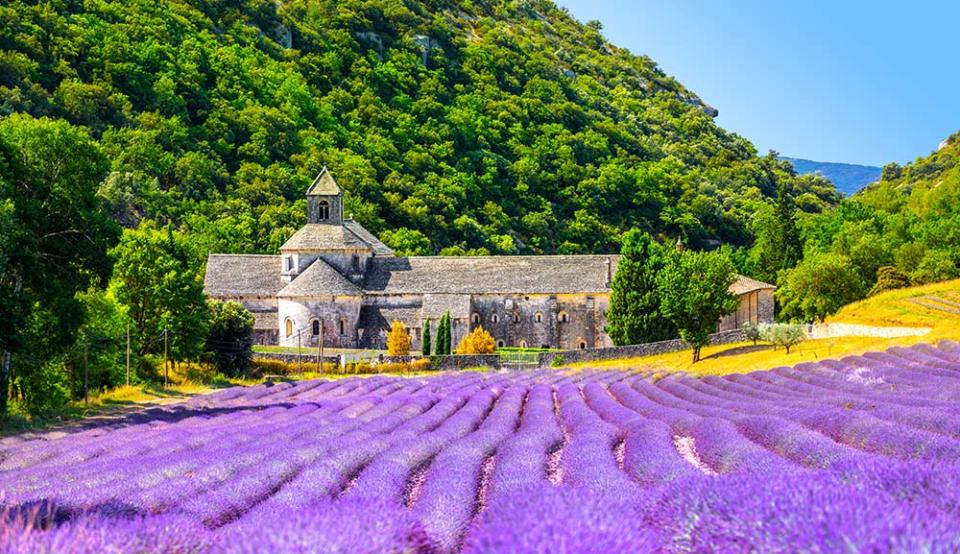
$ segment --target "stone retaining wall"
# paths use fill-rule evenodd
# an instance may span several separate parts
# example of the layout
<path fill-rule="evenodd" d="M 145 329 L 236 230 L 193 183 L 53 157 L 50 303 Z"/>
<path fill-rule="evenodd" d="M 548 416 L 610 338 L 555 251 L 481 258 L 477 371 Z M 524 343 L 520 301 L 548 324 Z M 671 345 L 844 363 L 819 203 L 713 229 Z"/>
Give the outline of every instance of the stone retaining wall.
<path fill-rule="evenodd" d="M 577 363 L 648 356 L 685 350 L 691 348 L 688 344 L 679 339 L 663 341 L 636 345 L 542 353 L 539 359 L 539 367 L 551 367 L 556 357 L 561 356 L 563 365 Z M 714 334 L 710 336 L 710 345 L 733 343 L 747 341 L 746 337 L 742 329 L 738 329 Z"/>
<path fill-rule="evenodd" d="M 254 352 L 253 359 L 263 359 L 276 360 L 291 364 L 296 364 L 298 360 L 298 355 L 294 353 Z M 316 365 L 317 359 L 316 352 L 309 352 L 305 351 L 300 358 L 304 366 Z M 327 365 L 331 364 L 339 366 L 340 360 L 339 356 L 335 355 L 323 355 L 323 363 Z"/>
<path fill-rule="evenodd" d="M 469 355 L 433 356 L 429 358 L 433 361 L 432 369 L 440 371 L 456 371 L 474 367 L 484 367 L 494 369 L 501 369 L 500 356 L 497 354 L 474 354 Z M 411 363 L 423 358 L 420 356 L 384 356 L 384 362 L 401 363 Z"/>

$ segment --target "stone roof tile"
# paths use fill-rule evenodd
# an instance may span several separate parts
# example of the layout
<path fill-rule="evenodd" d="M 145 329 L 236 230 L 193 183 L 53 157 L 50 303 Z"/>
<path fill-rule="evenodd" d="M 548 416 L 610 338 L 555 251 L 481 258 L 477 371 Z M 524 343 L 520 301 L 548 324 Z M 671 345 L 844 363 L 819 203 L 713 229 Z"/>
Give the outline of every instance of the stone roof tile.
<path fill-rule="evenodd" d="M 324 251 L 348 249 L 365 250 L 373 250 L 372 246 L 347 227 L 339 225 L 319 224 L 306 224 L 281 246 L 280 251 Z"/>
<path fill-rule="evenodd" d="M 604 293 L 609 291 L 608 262 L 611 272 L 616 269 L 617 256 L 593 255 L 575 256 L 506 256 L 374 258 L 369 262 L 363 290 L 373 294 L 535 294 Z"/>
<path fill-rule="evenodd" d="M 232 297 L 249 296 L 274 297 L 285 285 L 281 278 L 281 256 L 233 254 L 211 254 L 208 258 L 204 284 L 205 293 L 214 297 Z"/>
<path fill-rule="evenodd" d="M 318 259 L 279 292 L 277 296 L 283 298 L 321 296 L 361 296 L 363 291 L 322 259 Z"/>

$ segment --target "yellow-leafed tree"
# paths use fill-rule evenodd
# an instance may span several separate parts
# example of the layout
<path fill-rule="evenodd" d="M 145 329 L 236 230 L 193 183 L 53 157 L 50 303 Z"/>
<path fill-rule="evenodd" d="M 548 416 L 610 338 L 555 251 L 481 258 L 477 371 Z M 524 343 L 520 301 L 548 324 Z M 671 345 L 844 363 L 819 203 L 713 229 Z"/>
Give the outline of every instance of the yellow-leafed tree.
<path fill-rule="evenodd" d="M 456 351 L 457 355 L 474 354 L 486 354 L 493 353 L 495 348 L 495 342 L 492 336 L 482 326 L 478 326 L 475 330 L 461 339 Z"/>
<path fill-rule="evenodd" d="M 387 347 L 388 355 L 393 356 L 406 356 L 410 354 L 411 338 L 407 329 L 403 323 L 398 320 L 394 320 L 388 333 L 387 338 Z"/>

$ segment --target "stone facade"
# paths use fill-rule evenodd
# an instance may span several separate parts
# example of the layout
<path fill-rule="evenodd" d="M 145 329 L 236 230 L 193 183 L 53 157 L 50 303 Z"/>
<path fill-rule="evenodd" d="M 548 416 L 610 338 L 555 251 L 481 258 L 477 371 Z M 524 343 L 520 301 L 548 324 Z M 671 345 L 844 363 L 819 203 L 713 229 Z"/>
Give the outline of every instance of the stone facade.
<path fill-rule="evenodd" d="M 388 328 L 395 319 L 405 324 L 411 333 L 413 352 L 419 351 L 422 325 L 428 319 L 435 334 L 441 315 L 450 313 L 453 345 L 479 325 L 490 331 L 498 347 L 556 348 L 573 351 L 603 348 L 613 346 L 604 329 L 612 279 L 619 257 L 615 255 L 540 256 L 399 257 L 353 219 L 343 217 L 343 193 L 325 168 L 308 189 L 308 222 L 280 248 L 280 256 L 261 256 L 210 254 L 204 286 L 209 297 L 243 302 L 254 314 L 257 343 L 308 347 L 317 345 L 322 335 L 325 346 L 345 348 L 385 349 Z M 743 324 L 773 321 L 773 287 L 741 276 L 730 289 L 742 299 L 740 309 L 717 324 L 720 331 L 742 328 Z"/>

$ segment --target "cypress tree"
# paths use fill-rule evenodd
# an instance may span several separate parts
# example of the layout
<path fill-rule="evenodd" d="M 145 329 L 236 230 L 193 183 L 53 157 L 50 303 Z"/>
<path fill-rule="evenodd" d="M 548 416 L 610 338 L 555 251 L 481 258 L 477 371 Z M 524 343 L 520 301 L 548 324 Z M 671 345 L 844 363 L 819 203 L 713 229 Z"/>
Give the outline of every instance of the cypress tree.
<path fill-rule="evenodd" d="M 662 270 L 668 253 L 648 234 L 635 228 L 625 234 L 617 269 L 611 284 L 610 304 L 607 313 L 606 331 L 616 345 L 638 344 L 669 339 L 676 337 L 676 326 L 660 313 L 660 296 L 657 285 L 657 274 Z"/>
<path fill-rule="evenodd" d="M 425 318 L 421 337 L 422 343 L 422 355 L 426 357 L 430 356 L 431 352 L 431 337 L 430 320 Z"/>
<path fill-rule="evenodd" d="M 449 312 L 446 312 L 441 318 L 438 326 L 437 337 L 435 352 L 438 355 L 449 355 L 451 351 L 451 325 Z"/>

